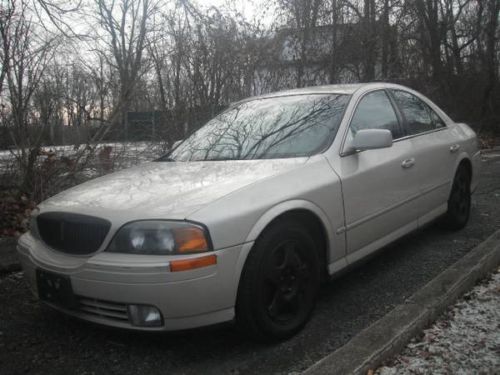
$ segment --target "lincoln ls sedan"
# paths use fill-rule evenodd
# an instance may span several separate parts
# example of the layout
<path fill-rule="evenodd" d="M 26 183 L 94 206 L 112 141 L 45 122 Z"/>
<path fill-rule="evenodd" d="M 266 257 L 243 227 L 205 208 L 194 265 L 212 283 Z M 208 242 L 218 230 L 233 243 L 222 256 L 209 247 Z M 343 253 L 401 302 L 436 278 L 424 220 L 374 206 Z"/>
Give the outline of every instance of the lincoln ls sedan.
<path fill-rule="evenodd" d="M 435 220 L 450 229 L 457 230 L 465 226 L 469 217 L 472 193 L 476 187 L 480 157 L 475 133 L 465 124 L 455 122 L 426 97 L 406 87 L 385 83 L 320 86 L 273 93 L 234 103 L 158 160 L 91 180 L 61 193 L 41 203 L 32 218 L 30 231 L 20 238 L 17 248 L 29 285 L 41 301 L 67 314 L 97 323 L 120 328 L 153 331 L 180 330 L 231 321 L 253 338 L 263 340 L 286 339 L 299 331 L 311 317 L 321 282 L 402 236 Z"/>

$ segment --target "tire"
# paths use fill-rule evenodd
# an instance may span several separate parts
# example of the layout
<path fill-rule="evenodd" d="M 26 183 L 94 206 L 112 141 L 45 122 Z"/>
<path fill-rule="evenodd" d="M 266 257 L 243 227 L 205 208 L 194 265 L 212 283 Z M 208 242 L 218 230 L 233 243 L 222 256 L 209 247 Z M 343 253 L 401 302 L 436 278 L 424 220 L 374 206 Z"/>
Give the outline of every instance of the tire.
<path fill-rule="evenodd" d="M 267 342 L 287 339 L 302 329 L 309 319 L 315 306 L 321 278 L 320 259 L 314 240 L 302 225 L 296 221 L 284 220 L 276 223 L 266 230 L 257 240 L 246 261 L 240 281 L 236 306 L 236 321 L 239 328 L 253 339 Z"/>
<path fill-rule="evenodd" d="M 448 201 L 448 209 L 443 219 L 443 224 L 445 228 L 452 230 L 458 230 L 463 228 L 467 223 L 470 215 L 471 199 L 471 193 L 470 189 L 471 179 L 469 171 L 465 167 L 461 166 L 456 173 Z"/>

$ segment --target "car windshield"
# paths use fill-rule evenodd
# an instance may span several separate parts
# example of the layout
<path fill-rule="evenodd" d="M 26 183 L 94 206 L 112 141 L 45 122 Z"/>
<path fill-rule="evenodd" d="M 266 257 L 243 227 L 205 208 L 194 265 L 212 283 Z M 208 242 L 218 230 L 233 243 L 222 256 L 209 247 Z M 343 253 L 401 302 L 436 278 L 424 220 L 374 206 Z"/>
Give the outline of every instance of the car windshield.
<path fill-rule="evenodd" d="M 251 100 L 234 105 L 210 121 L 204 126 L 194 133 L 169 154 L 158 160 L 173 161 L 237 160 L 310 156 L 323 150 L 330 144 L 336 134 L 346 106 L 349 99 L 349 95 L 317 95 L 300 95 Z"/>

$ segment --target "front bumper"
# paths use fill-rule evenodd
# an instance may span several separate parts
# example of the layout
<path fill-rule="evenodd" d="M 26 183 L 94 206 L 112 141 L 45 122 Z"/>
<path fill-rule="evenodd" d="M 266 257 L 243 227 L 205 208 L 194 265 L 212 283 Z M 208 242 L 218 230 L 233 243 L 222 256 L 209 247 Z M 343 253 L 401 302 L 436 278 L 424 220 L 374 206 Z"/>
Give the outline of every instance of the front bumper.
<path fill-rule="evenodd" d="M 144 256 L 121 254 L 99 253 L 89 257 L 77 257 L 54 251 L 28 233 L 20 238 L 17 249 L 28 282 L 34 294 L 38 296 L 36 277 L 36 270 L 39 269 L 66 276 L 70 278 L 73 291 L 78 302 L 78 307 L 70 310 L 56 305 L 51 306 L 70 315 L 93 322 L 115 327 L 154 331 L 186 329 L 228 321 L 234 319 L 234 308 L 239 278 L 239 257 L 252 244 L 245 244 L 216 251 L 217 264 L 206 267 L 179 272 L 170 272 L 169 261 L 179 256 Z M 127 315 L 127 308 L 129 304 L 152 305 L 159 309 L 163 318 L 163 325 L 159 327 L 138 327 L 133 325 Z"/>

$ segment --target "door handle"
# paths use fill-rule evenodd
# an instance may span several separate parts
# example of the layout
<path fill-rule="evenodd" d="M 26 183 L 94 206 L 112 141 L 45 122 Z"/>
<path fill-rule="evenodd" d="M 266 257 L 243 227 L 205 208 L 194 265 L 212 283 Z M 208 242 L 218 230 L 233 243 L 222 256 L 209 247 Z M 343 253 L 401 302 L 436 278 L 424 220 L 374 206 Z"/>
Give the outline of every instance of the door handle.
<path fill-rule="evenodd" d="M 414 158 L 410 158 L 405 160 L 404 160 L 401 165 L 404 169 L 412 167 L 415 163 L 415 159 Z"/>
<path fill-rule="evenodd" d="M 451 153 L 455 153 L 456 152 L 460 149 L 460 145 L 459 144 L 455 144 L 451 146 L 450 147 L 449 149 Z"/>

